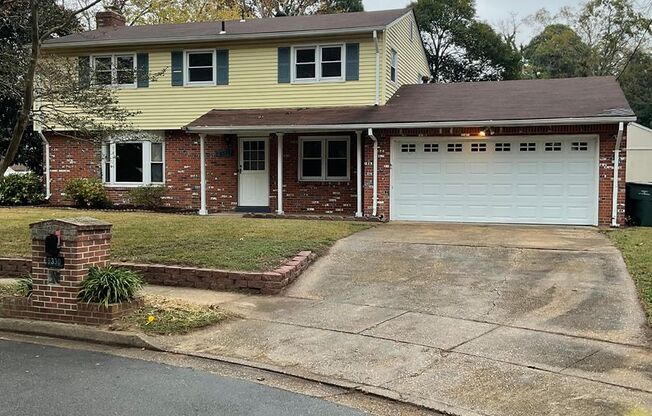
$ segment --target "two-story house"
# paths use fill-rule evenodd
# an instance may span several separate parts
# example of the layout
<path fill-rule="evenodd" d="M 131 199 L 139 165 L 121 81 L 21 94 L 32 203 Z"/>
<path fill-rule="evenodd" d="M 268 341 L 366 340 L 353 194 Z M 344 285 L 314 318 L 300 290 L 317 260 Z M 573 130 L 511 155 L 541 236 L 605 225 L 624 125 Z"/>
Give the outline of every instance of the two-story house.
<path fill-rule="evenodd" d="M 404 220 L 571 224 L 614 224 L 622 222 L 624 167 L 623 124 L 635 118 L 614 78 L 596 78 L 423 85 L 421 79 L 430 72 L 423 44 L 411 9 L 383 11 L 219 22 L 125 27 L 123 18 L 113 12 L 98 13 L 98 29 L 47 41 L 43 48 L 49 53 L 79 56 L 80 65 L 90 67 L 90 83 L 113 84 L 119 91 L 121 106 L 140 111 L 132 123 L 138 134 L 128 132 L 99 146 L 46 131 L 52 204 L 65 204 L 64 182 L 75 177 L 101 177 L 115 203 L 123 203 L 127 190 L 140 185 L 166 186 L 165 205 L 208 213 L 231 211 L 322 214 Z M 152 80 L 134 75 L 135 70 L 164 75 Z"/>

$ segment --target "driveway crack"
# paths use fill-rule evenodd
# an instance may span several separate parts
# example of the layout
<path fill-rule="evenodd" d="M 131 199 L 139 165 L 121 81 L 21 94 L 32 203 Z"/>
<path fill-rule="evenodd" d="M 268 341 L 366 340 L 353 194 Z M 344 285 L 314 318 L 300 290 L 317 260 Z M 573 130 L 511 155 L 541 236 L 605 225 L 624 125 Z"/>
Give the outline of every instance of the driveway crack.
<path fill-rule="evenodd" d="M 365 332 L 378 327 L 379 326 L 385 323 L 398 318 L 410 312 L 411 311 L 404 311 L 395 316 L 393 316 L 370 326 L 369 327 L 357 332 L 357 334 L 362 334 Z"/>

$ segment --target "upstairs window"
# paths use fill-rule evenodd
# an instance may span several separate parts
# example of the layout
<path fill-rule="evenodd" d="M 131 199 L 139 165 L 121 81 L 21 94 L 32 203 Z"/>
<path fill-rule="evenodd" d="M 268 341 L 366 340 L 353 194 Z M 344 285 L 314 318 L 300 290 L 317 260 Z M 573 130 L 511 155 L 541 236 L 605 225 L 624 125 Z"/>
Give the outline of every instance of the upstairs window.
<path fill-rule="evenodd" d="M 339 81 L 343 80 L 344 68 L 344 49 L 343 45 L 326 45 L 322 46 L 298 47 L 294 48 L 294 78 L 295 82 Z"/>
<path fill-rule="evenodd" d="M 349 137 L 325 138 L 300 138 L 300 148 L 299 179 L 303 181 L 336 181 L 349 180 L 350 174 L 349 170 L 350 162 Z"/>
<path fill-rule="evenodd" d="M 136 60 L 134 54 L 113 54 L 111 55 L 96 55 L 92 57 L 93 79 L 93 84 L 97 85 L 129 87 L 135 87 L 136 83 Z"/>
<path fill-rule="evenodd" d="M 211 85 L 215 84 L 215 51 L 188 51 L 186 54 L 186 85 Z"/>
<path fill-rule="evenodd" d="M 396 83 L 398 78 L 397 77 L 398 55 L 396 51 L 392 49 L 391 51 L 390 66 L 390 79 L 391 81 Z"/>
<path fill-rule="evenodd" d="M 162 184 L 164 180 L 164 143 L 145 141 L 118 141 L 103 143 L 102 148 L 102 177 L 105 184 L 125 186 L 136 186 L 154 184 Z"/>

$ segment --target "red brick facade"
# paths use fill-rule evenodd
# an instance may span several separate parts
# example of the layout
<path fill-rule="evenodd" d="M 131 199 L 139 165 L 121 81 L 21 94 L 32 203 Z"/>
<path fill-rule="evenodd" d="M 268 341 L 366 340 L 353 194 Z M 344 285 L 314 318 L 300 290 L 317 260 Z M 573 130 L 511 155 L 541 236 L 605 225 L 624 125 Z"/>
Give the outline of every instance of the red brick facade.
<path fill-rule="evenodd" d="M 299 182 L 298 161 L 298 134 L 286 134 L 283 141 L 284 173 L 283 183 L 284 211 L 290 213 L 354 215 L 356 210 L 356 135 L 351 133 L 350 150 L 350 180 L 341 182 Z M 200 205 L 199 136 L 176 131 L 166 133 L 165 146 L 165 171 L 167 195 L 163 204 L 168 207 L 198 210 Z M 207 136 L 206 141 L 206 151 L 207 205 L 209 212 L 233 211 L 238 205 L 238 137 L 228 136 Z M 599 225 L 611 224 L 611 213 L 614 148 L 618 125 L 606 125 L 525 127 L 501 128 L 495 129 L 497 135 L 597 134 L 600 140 L 599 175 Z M 52 203 L 58 205 L 67 203 L 62 193 L 63 186 L 66 180 L 76 177 L 100 176 L 100 147 L 89 142 L 60 137 L 50 137 L 51 147 Z M 390 219 L 390 137 L 431 136 L 447 137 L 478 134 L 477 128 L 457 129 L 432 129 L 374 130 L 378 141 L 378 215 Z M 363 156 L 363 210 L 365 215 L 372 215 L 373 155 L 373 141 L 365 136 Z M 269 142 L 269 208 L 273 213 L 276 209 L 277 181 L 277 138 L 271 134 Z M 626 154 L 622 151 L 620 167 L 619 223 L 624 223 L 625 170 Z M 116 204 L 126 203 L 126 195 L 129 188 L 112 188 L 108 191 Z M 625 150 L 625 139 L 620 147 Z"/>

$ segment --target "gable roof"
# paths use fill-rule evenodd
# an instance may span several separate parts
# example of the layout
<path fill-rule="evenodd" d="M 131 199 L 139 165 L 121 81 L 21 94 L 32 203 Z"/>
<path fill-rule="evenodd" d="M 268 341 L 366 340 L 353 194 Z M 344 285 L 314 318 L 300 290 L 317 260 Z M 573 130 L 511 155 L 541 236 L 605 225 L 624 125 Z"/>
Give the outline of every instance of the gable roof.
<path fill-rule="evenodd" d="M 621 121 L 635 121 L 635 116 L 614 76 L 584 78 L 552 79 L 416 85 L 403 85 L 385 106 L 336 107 L 316 108 L 225 110 L 212 110 L 185 127 L 192 131 L 269 130 L 289 131 L 293 130 L 339 128 L 361 129 L 378 127 L 411 128 L 422 127 L 491 126 L 617 123 Z"/>
<path fill-rule="evenodd" d="M 275 38 L 282 37 L 315 36 L 326 34 L 345 34 L 383 30 L 393 22 L 411 11 L 407 9 L 381 10 L 380 11 L 281 17 L 247 20 L 243 22 L 236 20 L 225 21 L 225 33 L 221 35 L 222 21 L 176 24 L 142 25 L 118 27 L 107 27 L 47 40 L 44 44 L 44 49 L 66 48 L 113 45 L 160 44 L 204 42 L 217 42 L 226 40 Z"/>

